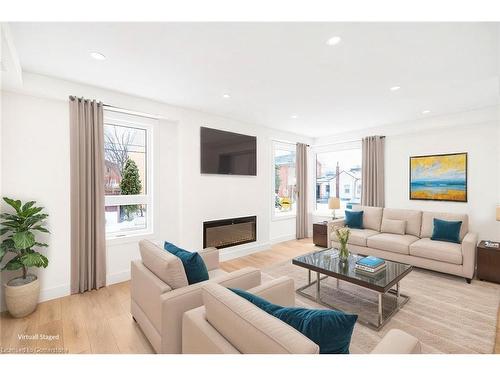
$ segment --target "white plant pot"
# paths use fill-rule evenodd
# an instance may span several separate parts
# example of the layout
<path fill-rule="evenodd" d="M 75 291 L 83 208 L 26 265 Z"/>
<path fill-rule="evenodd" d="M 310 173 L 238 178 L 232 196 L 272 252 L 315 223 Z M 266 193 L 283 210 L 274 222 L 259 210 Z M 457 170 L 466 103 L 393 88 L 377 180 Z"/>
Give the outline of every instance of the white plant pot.
<path fill-rule="evenodd" d="M 4 285 L 5 287 L 5 296 L 7 309 L 12 316 L 16 318 L 22 318 L 32 313 L 36 309 L 39 299 L 40 285 L 37 276 L 29 274 L 28 276 L 32 280 L 20 285 L 15 285 L 17 282 L 22 281 L 22 277 L 12 279 Z"/>

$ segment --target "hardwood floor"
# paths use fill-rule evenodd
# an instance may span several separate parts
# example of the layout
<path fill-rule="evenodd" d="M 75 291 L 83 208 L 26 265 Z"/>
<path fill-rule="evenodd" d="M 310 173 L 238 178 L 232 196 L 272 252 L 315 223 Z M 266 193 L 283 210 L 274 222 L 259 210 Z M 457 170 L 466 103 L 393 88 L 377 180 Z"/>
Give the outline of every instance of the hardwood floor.
<path fill-rule="evenodd" d="M 228 272 L 231 272 L 249 266 L 261 269 L 293 258 L 300 255 L 314 251 L 316 248 L 311 239 L 305 239 L 303 240 L 295 240 L 279 243 L 272 246 L 271 249 L 252 254 L 221 263 L 221 268 Z"/>
<path fill-rule="evenodd" d="M 124 282 L 82 294 L 76 294 L 40 303 L 35 312 L 26 318 L 14 319 L 6 311 L 0 315 L 0 352 L 61 353 L 154 353 L 153 349 L 130 314 L 130 299 L 129 282 Z M 290 241 L 275 245 L 269 250 L 222 263 L 221 268 L 231 271 L 248 266 L 262 268 L 294 257 L 300 254 L 312 251 L 314 247 L 310 240 Z M 48 337 L 41 337 L 42 333 Z"/>
<path fill-rule="evenodd" d="M 124 282 L 82 294 L 73 295 L 41 303 L 33 314 L 25 318 L 15 319 L 5 312 L 0 315 L 0 353 L 10 352 L 81 353 L 154 353 L 153 349 L 138 326 L 132 319 L 130 313 L 130 299 L 129 282 Z M 273 245 L 271 249 L 221 263 L 221 268 L 229 272 L 248 266 L 265 268 L 308 252 L 314 251 L 315 247 L 310 239 L 289 241 Z M 497 325 L 497 335 L 494 353 L 500 353 L 500 310 Z M 42 333 L 48 337 L 41 337 Z"/>

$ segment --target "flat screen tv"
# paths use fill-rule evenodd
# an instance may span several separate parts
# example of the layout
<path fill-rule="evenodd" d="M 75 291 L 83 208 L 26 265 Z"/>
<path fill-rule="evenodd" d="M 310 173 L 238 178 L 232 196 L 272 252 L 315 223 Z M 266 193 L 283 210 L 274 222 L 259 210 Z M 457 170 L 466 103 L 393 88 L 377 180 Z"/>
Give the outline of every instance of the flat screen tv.
<path fill-rule="evenodd" d="M 256 137 L 219 130 L 205 127 L 201 127 L 200 135 L 201 151 L 201 174 L 243 175 L 256 176 Z"/>

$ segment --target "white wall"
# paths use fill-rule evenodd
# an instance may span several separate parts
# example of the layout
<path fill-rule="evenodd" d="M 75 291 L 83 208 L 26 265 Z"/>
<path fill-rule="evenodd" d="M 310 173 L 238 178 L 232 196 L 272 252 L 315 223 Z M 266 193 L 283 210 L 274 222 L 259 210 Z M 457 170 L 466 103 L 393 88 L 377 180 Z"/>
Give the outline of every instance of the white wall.
<path fill-rule="evenodd" d="M 488 122 L 459 127 L 441 129 L 429 132 L 421 132 L 395 136 L 387 136 L 386 141 L 386 206 L 434 211 L 465 213 L 469 214 L 470 229 L 478 234 L 481 239 L 500 240 L 500 232 L 498 224 L 495 220 L 495 208 L 499 187 L 498 180 L 498 152 L 499 148 L 498 137 L 499 128 L 497 123 Z M 409 184 L 409 168 L 408 161 L 410 156 L 447 153 L 468 152 L 468 203 L 409 200 L 408 194 Z"/>
<path fill-rule="evenodd" d="M 327 147 L 342 147 L 343 143 L 371 135 L 386 135 L 386 167 L 385 171 L 386 199 L 386 206 L 393 208 L 407 208 L 424 210 L 465 213 L 469 215 L 471 229 L 478 233 L 481 239 L 500 240 L 500 222 L 495 221 L 495 205 L 500 202 L 500 126 L 499 107 L 490 107 L 455 114 L 431 117 L 403 123 L 395 124 L 317 139 L 314 143 L 316 149 Z M 468 203 L 409 200 L 409 185 L 409 156 L 452 152 L 468 152 Z M 327 219 L 321 216 L 314 216 L 315 221 Z"/>
<path fill-rule="evenodd" d="M 42 299 L 48 299 L 69 293 L 70 261 L 70 200 L 69 181 L 70 177 L 69 160 L 70 155 L 69 148 L 68 105 L 64 102 L 2 92 L 2 120 L 3 124 L 2 151 L 2 195 L 24 201 L 33 200 L 44 207 L 49 215 L 48 228 L 51 232 L 50 236 L 44 235 L 49 246 L 45 251 L 49 260 L 49 267 L 45 270 L 39 270 Z M 2 272 L 3 281 L 9 280 L 13 274 Z M 2 203 L 2 212 L 6 206 Z"/>
<path fill-rule="evenodd" d="M 154 210 L 154 234 L 148 237 L 157 240 L 170 240 L 190 249 L 199 249 L 202 245 L 202 221 L 237 216 L 258 215 L 258 242 L 221 250 L 225 259 L 264 249 L 277 240 L 271 236 L 293 237 L 295 232 L 295 218 L 277 222 L 271 221 L 272 197 L 271 139 L 277 139 L 310 143 L 311 139 L 290 133 L 281 132 L 253 124 L 247 124 L 218 116 L 172 106 L 103 89 L 29 73 L 24 73 L 24 87 L 2 92 L 4 132 L 2 142 L 3 169 L 2 190 L 4 195 L 37 200 L 46 207 L 50 216 L 48 223 L 51 231 L 48 253 L 50 264 L 41 274 L 43 299 L 64 295 L 69 291 L 70 253 L 69 208 L 70 186 L 69 163 L 69 129 L 68 96 L 75 95 L 100 100 L 109 105 L 159 116 L 162 120 L 155 131 L 154 158 L 155 179 Z M 206 126 L 254 135 L 258 138 L 257 177 L 205 176 L 200 175 L 199 126 Z M 130 260 L 138 258 L 138 236 L 108 241 L 107 254 L 108 284 L 129 279 Z"/>

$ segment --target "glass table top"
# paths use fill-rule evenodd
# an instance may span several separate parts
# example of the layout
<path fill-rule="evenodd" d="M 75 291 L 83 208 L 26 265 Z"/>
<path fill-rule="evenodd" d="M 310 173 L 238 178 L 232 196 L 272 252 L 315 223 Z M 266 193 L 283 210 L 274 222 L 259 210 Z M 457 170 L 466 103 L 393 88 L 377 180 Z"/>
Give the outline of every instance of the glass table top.
<path fill-rule="evenodd" d="M 355 269 L 356 261 L 364 257 L 363 255 L 353 254 L 351 253 L 347 262 L 341 262 L 339 258 L 337 249 L 331 248 L 307 254 L 297 257 L 292 260 L 292 264 L 300 266 L 325 275 L 330 276 L 372 289 L 380 291 L 386 291 L 411 271 L 413 267 L 407 264 L 386 260 L 386 268 L 374 275 L 366 274 Z"/>

